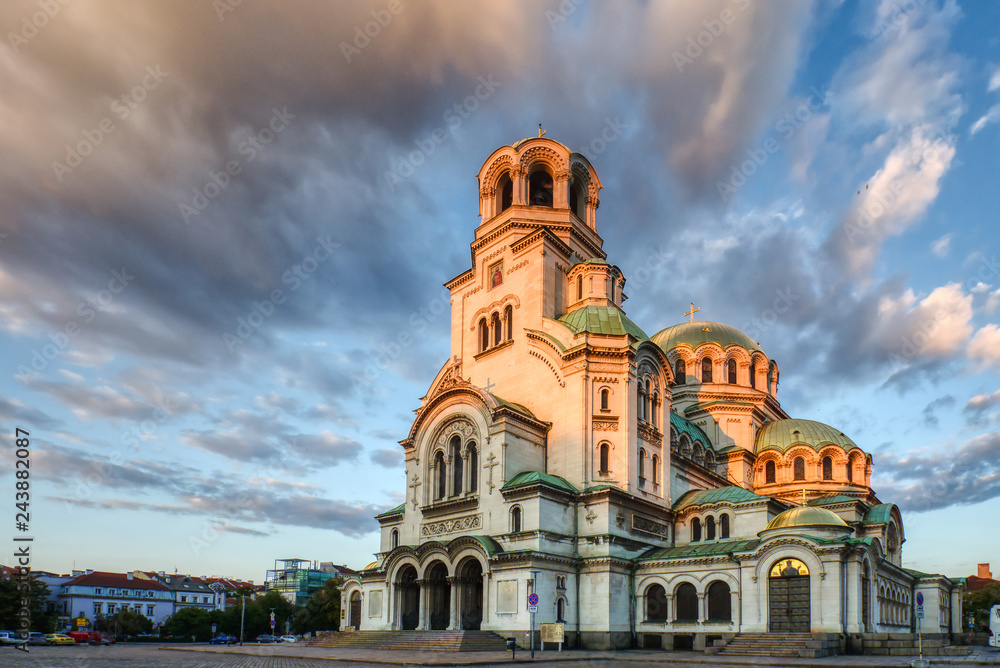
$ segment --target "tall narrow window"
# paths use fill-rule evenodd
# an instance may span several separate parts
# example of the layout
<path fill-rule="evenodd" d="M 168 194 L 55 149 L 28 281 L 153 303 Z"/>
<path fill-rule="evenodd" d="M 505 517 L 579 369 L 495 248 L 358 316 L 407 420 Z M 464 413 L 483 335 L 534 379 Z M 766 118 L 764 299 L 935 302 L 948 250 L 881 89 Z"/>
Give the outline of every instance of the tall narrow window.
<path fill-rule="evenodd" d="M 460 438 L 456 435 L 451 442 L 451 454 L 453 470 L 453 483 L 452 494 L 461 494 L 463 491 L 463 461 Z"/>
<path fill-rule="evenodd" d="M 728 584 L 722 581 L 715 581 L 708 587 L 707 594 L 707 617 L 709 621 L 724 622 L 731 621 L 731 597 L 730 588 Z"/>
<path fill-rule="evenodd" d="M 469 491 L 474 492 L 478 492 L 478 454 L 476 446 L 474 443 L 470 443 L 467 447 L 468 452 L 469 484 Z"/>
<path fill-rule="evenodd" d="M 443 452 L 438 451 L 434 459 L 437 476 L 437 481 L 436 499 L 441 499 L 447 496 L 447 471 Z"/>
<path fill-rule="evenodd" d="M 749 371 L 749 376 L 751 389 L 756 387 L 756 363 L 751 363 Z"/>
<path fill-rule="evenodd" d="M 805 460 L 801 457 L 796 457 L 793 462 L 793 479 L 797 481 L 805 480 Z"/>
<path fill-rule="evenodd" d="M 638 419 L 645 422 L 646 418 L 645 412 L 646 402 L 645 387 L 641 380 L 638 386 L 638 404 L 637 408 L 638 412 Z"/>
<path fill-rule="evenodd" d="M 491 320 L 493 339 L 493 345 L 498 345 L 502 339 L 502 331 L 499 313 L 493 313 Z"/>
<path fill-rule="evenodd" d="M 578 276 L 577 281 L 577 299 L 579 300 L 583 298 L 583 280 L 582 276 Z"/>
<path fill-rule="evenodd" d="M 680 385 L 686 383 L 686 365 L 684 359 L 680 359 L 676 361 L 675 370 L 675 376 L 674 383 Z"/>
<path fill-rule="evenodd" d="M 676 621 L 681 622 L 697 622 L 698 618 L 698 596 L 695 586 L 690 583 L 682 583 L 675 591 Z"/>
<path fill-rule="evenodd" d="M 666 621 L 667 617 L 667 600 L 664 588 L 658 584 L 652 584 L 646 590 L 645 598 L 646 608 L 646 617 L 645 621 L 655 623 L 662 623 Z"/>
<path fill-rule="evenodd" d="M 737 367 L 735 359 L 729 359 L 727 362 L 727 382 L 730 384 L 737 384 Z"/>
<path fill-rule="evenodd" d="M 557 622 L 565 622 L 565 599 L 559 598 L 557 602 Z"/>
<path fill-rule="evenodd" d="M 660 481 L 660 473 L 659 475 L 660 461 L 658 455 L 654 454 L 651 461 L 652 471 L 652 478 L 654 485 L 658 485 Z"/>
<path fill-rule="evenodd" d="M 729 518 L 729 514 L 723 514 L 720 516 L 719 523 L 720 539 L 728 539 L 730 535 Z"/>
<path fill-rule="evenodd" d="M 538 169 L 531 174 L 529 178 L 529 204 L 533 206 L 538 206 L 553 207 L 553 180 L 551 175 L 543 169 Z"/>
<path fill-rule="evenodd" d="M 609 452 L 610 446 L 606 443 L 602 443 L 599 448 L 600 458 L 600 473 L 605 474 L 609 473 Z"/>
<path fill-rule="evenodd" d="M 516 506 L 511 510 L 511 532 L 516 533 L 522 531 L 522 512 L 520 507 Z"/>
<path fill-rule="evenodd" d="M 512 306 L 508 305 L 505 310 L 504 315 L 504 319 L 506 327 L 506 340 L 511 340 L 513 331 L 513 312 Z"/>
<path fill-rule="evenodd" d="M 508 171 L 502 176 L 498 182 L 496 190 L 499 198 L 499 209 L 498 213 L 502 212 L 509 208 L 512 204 L 513 196 L 513 185 Z"/>
<path fill-rule="evenodd" d="M 705 531 L 706 535 L 706 540 L 714 540 L 716 532 L 716 524 L 715 520 L 713 516 L 708 516 L 706 519 Z"/>
<path fill-rule="evenodd" d="M 645 394 L 646 400 L 645 415 L 645 419 L 650 422 L 651 419 L 651 402 L 652 398 L 651 385 L 649 378 L 647 378 L 645 384 Z"/>
<path fill-rule="evenodd" d="M 399 545 L 399 533 L 398 529 L 393 529 L 391 533 L 390 547 L 393 549 L 397 548 Z"/>
<path fill-rule="evenodd" d="M 638 478 L 640 483 L 645 480 L 645 467 L 646 451 L 640 447 L 638 455 Z"/>
<path fill-rule="evenodd" d="M 486 319 L 482 318 L 479 323 L 480 351 L 485 351 L 489 346 L 489 331 Z"/>
<path fill-rule="evenodd" d="M 601 390 L 600 395 L 600 404 L 601 410 L 609 410 L 609 390 L 605 388 Z"/>
<path fill-rule="evenodd" d="M 774 460 L 766 461 L 765 468 L 765 484 L 772 484 L 776 482 L 776 466 Z"/>
<path fill-rule="evenodd" d="M 853 481 L 853 469 L 852 462 L 849 460 L 846 466 L 846 471 L 848 483 Z"/>
<path fill-rule="evenodd" d="M 833 476 L 833 463 L 832 458 L 828 456 L 829 457 L 824 457 L 822 464 L 823 476 L 823 480 L 832 480 Z"/>
<path fill-rule="evenodd" d="M 658 395 L 654 389 L 651 399 L 650 403 L 651 409 L 651 414 L 650 414 L 652 426 L 655 428 L 659 427 L 657 418 L 659 410 L 659 399 Z"/>
<path fill-rule="evenodd" d="M 692 521 L 692 542 L 697 542 L 701 540 L 701 522 L 699 518 L 694 518 Z"/>
<path fill-rule="evenodd" d="M 702 383 L 708 383 L 713 382 L 712 373 L 712 360 L 706 356 L 702 361 Z"/>

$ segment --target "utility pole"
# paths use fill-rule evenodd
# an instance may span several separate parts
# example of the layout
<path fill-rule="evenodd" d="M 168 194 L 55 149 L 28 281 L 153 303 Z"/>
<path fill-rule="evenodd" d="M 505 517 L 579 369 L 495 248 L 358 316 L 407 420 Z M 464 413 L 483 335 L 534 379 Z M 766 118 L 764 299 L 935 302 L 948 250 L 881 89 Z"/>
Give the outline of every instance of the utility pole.
<path fill-rule="evenodd" d="M 244 628 L 245 606 L 245 602 L 246 596 L 241 596 L 242 603 L 241 614 L 241 622 L 240 641 L 240 645 L 242 648 L 244 637 Z"/>

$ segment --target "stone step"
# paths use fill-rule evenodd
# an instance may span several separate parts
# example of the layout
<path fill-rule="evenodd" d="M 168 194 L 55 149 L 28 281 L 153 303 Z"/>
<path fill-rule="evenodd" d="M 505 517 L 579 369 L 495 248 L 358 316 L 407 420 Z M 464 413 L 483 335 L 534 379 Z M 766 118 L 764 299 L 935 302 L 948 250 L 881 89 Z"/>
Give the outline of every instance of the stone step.
<path fill-rule="evenodd" d="M 505 639 L 490 631 L 360 631 L 347 633 L 327 633 L 310 642 L 309 646 L 332 648 L 423 651 L 504 651 L 506 647 Z"/>

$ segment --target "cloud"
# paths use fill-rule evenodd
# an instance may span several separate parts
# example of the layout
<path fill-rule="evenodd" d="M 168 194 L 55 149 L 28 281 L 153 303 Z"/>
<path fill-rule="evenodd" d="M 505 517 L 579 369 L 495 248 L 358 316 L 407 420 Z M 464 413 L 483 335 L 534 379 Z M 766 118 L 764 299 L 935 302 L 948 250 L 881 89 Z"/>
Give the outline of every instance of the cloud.
<path fill-rule="evenodd" d="M 1000 367 L 1000 326 L 990 323 L 979 329 L 972 338 L 968 346 L 968 355 L 971 359 L 980 361 L 984 367 Z"/>
<path fill-rule="evenodd" d="M 956 449 L 941 447 L 900 457 L 885 453 L 880 457 L 878 480 L 872 484 L 878 488 L 880 496 L 893 499 L 904 512 L 922 512 L 951 506 L 980 503 L 1000 496 L 1000 432 L 992 432 L 972 438 Z"/>
<path fill-rule="evenodd" d="M 987 113 L 974 122 L 970 127 L 969 134 L 973 136 L 983 129 L 990 123 L 994 123 L 1000 120 L 1000 104 L 996 104 L 989 109 Z"/>
<path fill-rule="evenodd" d="M 15 398 L 8 399 L 0 398 L 0 423 L 28 428 L 39 427 L 50 431 L 60 428 L 64 423 L 60 420 L 56 419 L 41 411 L 26 404 Z"/>
<path fill-rule="evenodd" d="M 1000 389 L 991 394 L 982 394 L 971 397 L 962 411 L 967 414 L 969 423 L 974 425 L 983 424 L 988 420 L 987 412 L 996 407 L 1000 406 Z"/>
<path fill-rule="evenodd" d="M 945 395 L 937 398 L 928 403 L 923 410 L 924 422 L 927 426 L 937 426 L 940 422 L 935 414 L 936 409 L 949 407 L 955 405 L 955 398 L 950 395 Z"/>
<path fill-rule="evenodd" d="M 378 449 L 370 453 L 370 461 L 375 464 L 390 469 L 400 468 L 403 463 L 403 454 L 401 450 L 383 449 Z"/>
<path fill-rule="evenodd" d="M 940 258 L 946 257 L 950 249 L 950 246 L 953 236 L 950 232 L 932 243 L 931 250 L 934 255 Z"/>

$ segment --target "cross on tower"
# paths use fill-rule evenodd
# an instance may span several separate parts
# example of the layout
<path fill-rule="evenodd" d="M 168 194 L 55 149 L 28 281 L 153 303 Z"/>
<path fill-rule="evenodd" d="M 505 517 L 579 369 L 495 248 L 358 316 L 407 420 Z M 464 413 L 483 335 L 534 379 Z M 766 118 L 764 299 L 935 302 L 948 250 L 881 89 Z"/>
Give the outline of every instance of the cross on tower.
<path fill-rule="evenodd" d="M 488 392 L 492 392 L 492 390 L 495 385 L 496 384 L 492 383 L 491 379 L 488 376 L 486 387 L 482 388 Z"/>
<path fill-rule="evenodd" d="M 413 481 L 408 486 L 413 489 L 413 496 L 412 500 L 413 508 L 416 509 L 418 505 L 417 498 L 417 488 L 422 484 L 419 479 L 419 475 L 415 474 Z"/>
<path fill-rule="evenodd" d="M 495 486 L 493 482 L 493 468 L 499 464 L 495 455 L 492 452 L 483 466 L 484 469 L 489 469 L 488 483 L 489 489 L 489 493 L 492 493 L 493 489 Z"/>
<path fill-rule="evenodd" d="M 694 313 L 700 311 L 700 308 L 695 308 L 693 303 L 691 303 L 690 306 L 690 310 L 683 315 L 689 316 L 691 317 L 691 321 L 693 324 L 694 320 Z"/>

